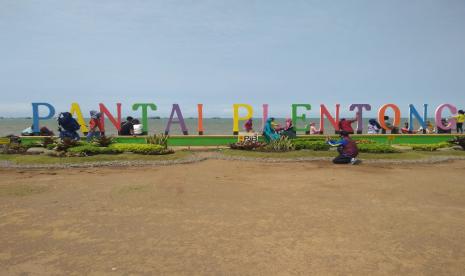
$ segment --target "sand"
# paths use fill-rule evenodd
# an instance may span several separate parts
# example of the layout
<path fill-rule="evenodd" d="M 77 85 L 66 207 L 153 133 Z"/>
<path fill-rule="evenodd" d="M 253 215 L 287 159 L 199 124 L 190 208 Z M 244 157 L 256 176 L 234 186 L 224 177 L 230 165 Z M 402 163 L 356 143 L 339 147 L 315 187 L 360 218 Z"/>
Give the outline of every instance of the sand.
<path fill-rule="evenodd" d="M 158 167 L 43 170 L 0 169 L 0 275 L 36 275 L 131 275 L 160 275 L 165 274 L 188 275 L 286 275 L 292 274 L 419 275 L 461 275 L 465 270 L 465 160 L 439 164 L 364 164 L 360 166 L 335 166 L 327 162 L 289 163 L 265 163 L 246 161 L 207 160 L 199 163 Z"/>

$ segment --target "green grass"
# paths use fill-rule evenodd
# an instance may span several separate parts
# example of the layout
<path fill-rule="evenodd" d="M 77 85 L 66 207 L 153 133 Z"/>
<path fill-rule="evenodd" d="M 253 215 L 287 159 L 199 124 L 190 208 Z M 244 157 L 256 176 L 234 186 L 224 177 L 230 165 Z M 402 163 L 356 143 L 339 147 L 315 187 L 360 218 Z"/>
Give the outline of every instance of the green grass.
<path fill-rule="evenodd" d="M 15 164 L 77 164 L 91 162 L 118 161 L 159 161 L 174 160 L 181 159 L 189 157 L 192 153 L 188 151 L 178 151 L 172 154 L 162 155 L 142 155 L 136 154 L 98 155 L 83 157 L 56 157 L 40 155 L 18 155 L 14 154 L 8 155 L 4 154 L 0 154 L 0 161 L 2 160 L 9 161 Z"/>
<path fill-rule="evenodd" d="M 281 153 L 248 151 L 234 150 L 227 149 L 222 151 L 223 154 L 227 156 L 240 157 L 280 159 L 278 158 L 286 159 L 295 158 L 330 157 L 335 157 L 338 153 L 334 151 L 318 151 L 304 150 L 287 152 Z M 465 151 L 439 151 L 433 152 L 411 151 L 406 152 L 394 153 L 360 153 L 359 158 L 362 159 L 371 159 L 394 160 L 406 160 L 425 159 L 435 157 L 465 157 Z"/>

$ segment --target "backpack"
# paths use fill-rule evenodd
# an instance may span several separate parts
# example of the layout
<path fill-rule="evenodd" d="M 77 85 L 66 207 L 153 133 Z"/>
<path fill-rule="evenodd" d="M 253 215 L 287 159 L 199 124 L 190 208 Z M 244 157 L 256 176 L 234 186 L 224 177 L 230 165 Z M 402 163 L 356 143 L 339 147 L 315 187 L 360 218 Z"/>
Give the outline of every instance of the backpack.
<path fill-rule="evenodd" d="M 61 126 L 64 130 L 74 132 L 80 129 L 80 126 L 78 122 L 73 118 L 71 113 L 67 112 L 63 112 L 59 114 L 58 121 L 59 126 Z"/>

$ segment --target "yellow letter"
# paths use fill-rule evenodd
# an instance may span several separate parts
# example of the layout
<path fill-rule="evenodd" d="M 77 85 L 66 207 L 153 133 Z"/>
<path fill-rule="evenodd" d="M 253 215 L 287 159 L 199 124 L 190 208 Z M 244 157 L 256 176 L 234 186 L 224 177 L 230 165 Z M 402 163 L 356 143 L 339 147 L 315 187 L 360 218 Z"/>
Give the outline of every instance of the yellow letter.
<path fill-rule="evenodd" d="M 86 124 L 82 115 L 82 113 L 80 107 L 78 103 L 72 103 L 71 106 L 70 113 L 74 115 L 75 112 L 77 119 L 77 120 L 80 126 L 81 126 L 80 130 L 84 133 L 87 133 L 88 131 Z"/>
<path fill-rule="evenodd" d="M 236 135 L 239 133 L 239 120 L 247 120 L 252 117 L 253 113 L 253 107 L 247 104 L 233 104 L 233 110 L 234 114 L 233 119 L 233 134 Z M 241 107 L 247 109 L 247 115 L 244 117 L 239 117 L 239 108 Z"/>

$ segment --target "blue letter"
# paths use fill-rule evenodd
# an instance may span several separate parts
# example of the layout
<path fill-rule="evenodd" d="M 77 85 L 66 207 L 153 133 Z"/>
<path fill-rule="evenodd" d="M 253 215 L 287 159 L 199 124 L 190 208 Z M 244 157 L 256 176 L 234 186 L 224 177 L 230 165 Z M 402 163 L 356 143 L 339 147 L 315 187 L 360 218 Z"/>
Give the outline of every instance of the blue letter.
<path fill-rule="evenodd" d="M 55 109 L 51 104 L 47 103 L 32 103 L 33 115 L 33 132 L 35 133 L 40 133 L 39 120 L 45 120 L 53 118 L 53 117 L 55 114 Z M 48 115 L 43 117 L 39 117 L 39 106 L 42 106 L 40 105 L 45 106 L 49 109 L 49 113 Z"/>
<path fill-rule="evenodd" d="M 428 104 L 424 104 L 424 108 L 423 117 L 422 119 L 420 115 L 418 112 L 413 105 L 414 104 L 410 104 L 409 107 L 409 131 L 414 131 L 413 120 L 414 115 L 415 117 L 419 122 L 419 123 L 425 132 L 426 131 L 427 125 L 426 126 L 427 114 L 427 108 Z"/>

